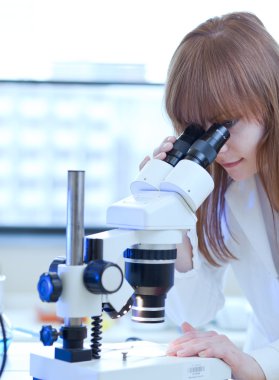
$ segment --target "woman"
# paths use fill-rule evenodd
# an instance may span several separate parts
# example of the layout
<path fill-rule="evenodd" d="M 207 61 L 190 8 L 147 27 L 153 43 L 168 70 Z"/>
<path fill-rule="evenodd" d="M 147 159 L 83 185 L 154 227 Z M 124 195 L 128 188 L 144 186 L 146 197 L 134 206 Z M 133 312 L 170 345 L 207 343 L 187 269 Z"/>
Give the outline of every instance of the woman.
<path fill-rule="evenodd" d="M 206 130 L 213 123 L 230 122 L 230 138 L 220 151 L 210 171 L 215 183 L 215 189 L 198 211 L 197 235 L 193 230 L 185 234 L 184 243 L 178 247 L 177 274 L 174 288 L 168 293 L 167 308 L 170 318 L 182 326 L 183 336 L 170 344 L 168 355 L 212 357 L 223 359 L 232 369 L 234 378 L 241 380 L 279 380 L 279 261 L 278 238 L 279 220 L 278 216 L 279 202 L 279 47 L 260 21 L 254 14 L 238 12 L 208 20 L 185 36 L 175 52 L 170 65 L 166 87 L 166 109 L 178 135 L 191 123 L 199 123 Z M 224 303 L 222 290 L 223 276 L 230 264 L 254 312 L 248 339 L 242 353 L 229 339 L 214 332 L 200 332 L 190 325 L 199 326 L 211 320 Z M 154 152 L 154 158 L 164 159 L 168 151 L 172 149 L 175 137 L 167 138 Z M 141 168 L 150 158 L 146 157 L 142 163 Z"/>

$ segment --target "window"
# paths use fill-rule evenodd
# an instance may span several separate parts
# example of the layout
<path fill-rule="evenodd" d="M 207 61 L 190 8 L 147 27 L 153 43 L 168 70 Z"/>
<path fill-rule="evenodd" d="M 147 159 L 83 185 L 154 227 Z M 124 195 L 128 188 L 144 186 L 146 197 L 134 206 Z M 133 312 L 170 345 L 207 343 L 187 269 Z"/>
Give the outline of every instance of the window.
<path fill-rule="evenodd" d="M 146 154 L 150 154 L 165 136 L 174 132 L 164 112 L 163 101 L 164 84 L 168 65 L 174 50 L 185 34 L 198 24 L 210 17 L 237 10 L 246 10 L 257 13 L 274 36 L 278 35 L 275 3 L 246 0 L 199 2 L 191 2 L 184 0 L 149 1 L 111 0 L 0 0 L 0 41 L 1 51 L 0 74 L 0 227 L 64 227 L 66 222 L 67 170 L 86 170 L 85 221 L 86 226 L 96 226 L 105 224 L 106 207 L 129 194 L 129 185 L 137 173 L 139 163 Z"/>

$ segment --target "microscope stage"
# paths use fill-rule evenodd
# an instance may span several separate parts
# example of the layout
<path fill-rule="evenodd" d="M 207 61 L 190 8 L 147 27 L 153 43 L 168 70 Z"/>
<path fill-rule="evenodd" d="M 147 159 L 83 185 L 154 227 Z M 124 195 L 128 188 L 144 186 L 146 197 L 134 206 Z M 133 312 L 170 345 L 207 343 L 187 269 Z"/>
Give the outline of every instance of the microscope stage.
<path fill-rule="evenodd" d="M 182 358 L 163 356 L 157 356 L 156 349 L 156 344 L 154 344 L 153 349 L 149 355 L 150 346 L 150 342 L 133 342 L 132 348 L 130 343 L 130 347 L 126 348 L 108 349 L 104 347 L 101 359 L 76 363 L 70 363 L 55 359 L 53 349 L 47 348 L 43 348 L 44 354 L 31 354 L 30 373 L 34 379 L 45 380 L 59 380 L 63 379 L 72 380 L 114 380 L 118 379 L 125 380 L 147 380 L 156 378 L 165 379 L 186 380 L 222 380 L 229 379 L 231 375 L 230 368 L 222 361 L 217 359 L 193 357 L 189 358 Z M 144 355 L 142 351 L 145 343 L 147 344 Z"/>

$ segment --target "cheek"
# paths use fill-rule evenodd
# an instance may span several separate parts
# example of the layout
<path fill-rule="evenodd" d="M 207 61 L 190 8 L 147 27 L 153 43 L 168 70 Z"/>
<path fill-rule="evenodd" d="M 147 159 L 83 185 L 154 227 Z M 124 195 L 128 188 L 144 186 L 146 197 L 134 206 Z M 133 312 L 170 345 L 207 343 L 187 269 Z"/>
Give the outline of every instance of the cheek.
<path fill-rule="evenodd" d="M 263 135 L 264 134 L 260 134 L 257 136 L 255 136 L 255 138 L 251 140 L 251 137 L 246 140 L 242 142 L 242 151 L 245 152 L 246 150 L 247 154 L 247 158 L 256 159 L 258 147 Z"/>
<path fill-rule="evenodd" d="M 247 147 L 247 150 L 251 152 L 256 152 L 257 148 L 259 144 L 263 138 L 265 129 L 264 128 L 262 125 L 258 125 L 254 126 L 254 125 L 249 129 L 248 129 L 246 134 L 243 138 L 242 144 Z"/>
<path fill-rule="evenodd" d="M 243 133 L 239 135 L 234 139 L 234 136 L 232 136 L 230 148 L 235 152 L 241 157 L 248 159 L 255 159 L 257 153 L 257 149 L 260 142 L 264 134 L 264 130 L 261 126 L 257 126 L 252 129 L 247 130 Z"/>

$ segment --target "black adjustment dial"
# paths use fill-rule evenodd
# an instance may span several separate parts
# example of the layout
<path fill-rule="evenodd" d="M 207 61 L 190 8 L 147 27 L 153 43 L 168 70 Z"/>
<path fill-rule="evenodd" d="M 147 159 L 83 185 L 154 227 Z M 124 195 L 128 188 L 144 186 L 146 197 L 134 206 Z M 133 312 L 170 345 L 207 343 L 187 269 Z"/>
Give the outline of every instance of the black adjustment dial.
<path fill-rule="evenodd" d="M 123 273 L 121 269 L 117 264 L 109 262 L 102 260 L 94 260 L 89 263 L 85 269 L 83 278 L 85 286 L 89 291 L 95 294 L 107 294 L 114 293 L 120 289 L 122 285 L 123 281 Z"/>
<path fill-rule="evenodd" d="M 49 267 L 49 272 L 54 272 L 58 273 L 58 266 L 61 264 L 66 264 L 66 257 L 60 256 L 59 256 L 55 258 L 52 262 Z"/>

